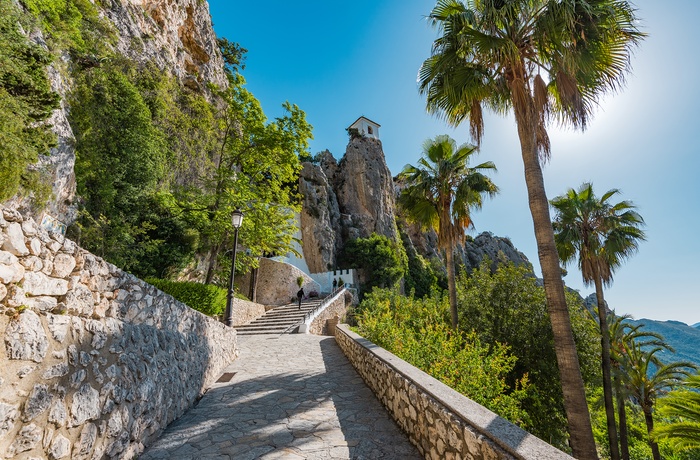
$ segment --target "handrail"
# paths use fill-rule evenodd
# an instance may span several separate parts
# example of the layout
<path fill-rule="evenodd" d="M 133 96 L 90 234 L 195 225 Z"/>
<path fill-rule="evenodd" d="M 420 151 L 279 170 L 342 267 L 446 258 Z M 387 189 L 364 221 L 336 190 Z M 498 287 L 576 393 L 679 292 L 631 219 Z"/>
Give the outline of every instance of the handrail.
<path fill-rule="evenodd" d="M 323 300 L 317 307 L 310 311 L 305 314 L 304 319 L 299 323 L 306 323 L 310 319 L 318 312 L 326 307 L 328 303 L 329 303 L 333 300 L 347 288 L 343 287 L 339 287 L 334 291 L 326 297 Z"/>
<path fill-rule="evenodd" d="M 323 298 L 321 302 L 313 309 L 309 311 L 305 314 L 303 318 L 291 325 L 282 332 L 281 331 L 280 336 L 285 334 L 296 327 L 307 322 L 310 319 L 317 313 L 322 310 L 333 300 L 347 289 L 345 287 L 337 288 L 337 289 L 327 296 Z"/>

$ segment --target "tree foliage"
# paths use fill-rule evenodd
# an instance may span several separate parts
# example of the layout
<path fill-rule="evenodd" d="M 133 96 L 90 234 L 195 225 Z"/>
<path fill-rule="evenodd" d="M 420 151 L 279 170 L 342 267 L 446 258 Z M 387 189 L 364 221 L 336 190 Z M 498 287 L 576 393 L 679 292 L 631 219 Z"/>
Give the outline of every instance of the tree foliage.
<path fill-rule="evenodd" d="M 546 127 L 552 119 L 582 129 L 586 127 L 596 105 L 603 95 L 620 87 L 629 69 L 631 51 L 644 35 L 638 31 L 635 10 L 631 2 L 615 0 L 580 1 L 519 0 L 509 1 L 481 0 L 439 0 L 427 18 L 440 30 L 431 52 L 419 71 L 419 89 L 427 97 L 427 110 L 441 117 L 454 126 L 468 121 L 472 137 L 479 144 L 484 132 L 484 108 L 502 114 L 513 111 L 520 143 L 529 203 L 533 221 L 561 376 L 572 448 L 576 458 L 597 459 L 583 383 L 580 375 L 558 258 L 556 253 L 541 163 L 552 151 Z"/>
<path fill-rule="evenodd" d="M 357 318 L 359 333 L 475 401 L 517 424 L 530 425 L 528 415 L 521 407 L 523 400 L 528 396 L 531 386 L 527 376 L 522 375 L 510 385 L 507 376 L 513 372 L 516 359 L 510 352 L 510 347 L 503 344 L 488 345 L 472 333 L 463 333 L 452 330 L 449 321 L 449 303 L 447 298 L 438 293 L 420 300 L 400 295 L 396 290 L 376 289 L 362 301 L 361 312 Z"/>
<path fill-rule="evenodd" d="M 46 197 L 46 186 L 41 188 L 40 171 L 33 167 L 40 155 L 48 155 L 50 147 L 55 145 L 56 140 L 46 120 L 59 105 L 59 96 L 51 90 L 46 73 L 46 67 L 52 60 L 50 55 L 38 45 L 31 43 L 20 30 L 21 16 L 11 0 L 0 0 L 0 127 L 0 178 L 2 182 L 0 189 L 0 201 L 7 200 L 19 192 L 25 195 L 33 193 Z"/>
<path fill-rule="evenodd" d="M 388 288 L 394 287 L 406 274 L 408 266 L 408 260 L 402 243 L 386 236 L 374 233 L 368 238 L 358 238 L 350 240 L 345 244 L 343 258 L 345 260 L 352 261 L 353 266 L 363 270 L 367 281 L 361 288 L 363 292 L 369 292 L 373 287 Z"/>
<path fill-rule="evenodd" d="M 517 360 L 512 370 L 506 377 L 506 381 L 510 386 L 525 373 L 532 386 L 527 398 L 523 402 L 523 408 L 535 423 L 526 426 L 527 430 L 561 448 L 566 448 L 566 422 L 560 382 L 558 378 L 557 365 L 552 331 L 546 305 L 546 297 L 544 291 L 527 267 L 515 265 L 511 262 L 499 264 L 496 270 L 492 272 L 490 260 L 484 259 L 479 267 L 470 274 L 462 274 L 457 282 L 458 303 L 460 311 L 460 331 L 476 333 L 482 343 L 490 347 L 506 343 Z M 582 371 L 585 381 L 590 384 L 598 384 L 599 374 L 598 360 L 599 352 L 598 334 L 595 323 L 583 307 L 579 296 L 571 293 L 567 296 Z"/>
<path fill-rule="evenodd" d="M 631 202 L 625 201 L 613 204 L 610 200 L 620 192 L 615 189 L 608 191 L 601 198 L 596 197 L 591 183 L 583 183 L 578 191 L 570 188 L 566 194 L 554 198 L 551 203 L 556 212 L 553 222 L 555 242 L 559 257 L 565 265 L 577 258 L 585 285 L 595 285 L 598 310 L 598 319 L 601 335 L 601 360 L 604 400 L 606 409 L 610 451 L 612 460 L 618 460 L 620 456 L 613 400 L 613 387 L 611 373 L 610 340 L 604 296 L 603 286 L 612 284 L 613 273 L 625 260 L 637 251 L 639 242 L 646 238 L 640 227 L 645 223 Z"/>
<path fill-rule="evenodd" d="M 455 287 L 455 272 L 453 253 L 456 245 L 464 240 L 466 229 L 473 227 L 470 211 L 481 208 L 485 196 L 494 196 L 499 189 L 483 172 L 497 169 L 491 161 L 474 166 L 469 165 L 471 157 L 477 152 L 476 147 L 468 144 L 458 145 L 455 140 L 444 134 L 425 141 L 422 154 L 417 166 L 407 164 L 399 175 L 399 180 L 405 185 L 397 201 L 410 221 L 418 223 L 424 228 L 431 228 L 437 231 L 439 247 L 444 250 L 448 274 L 448 288 L 451 310 L 452 327 L 456 329 L 458 321 Z"/>
<path fill-rule="evenodd" d="M 659 411 L 664 421 L 661 425 L 657 425 L 652 434 L 656 440 L 667 439 L 678 450 L 700 450 L 700 374 L 694 374 L 685 379 L 677 389 L 667 394 L 665 398 L 660 400 Z"/>

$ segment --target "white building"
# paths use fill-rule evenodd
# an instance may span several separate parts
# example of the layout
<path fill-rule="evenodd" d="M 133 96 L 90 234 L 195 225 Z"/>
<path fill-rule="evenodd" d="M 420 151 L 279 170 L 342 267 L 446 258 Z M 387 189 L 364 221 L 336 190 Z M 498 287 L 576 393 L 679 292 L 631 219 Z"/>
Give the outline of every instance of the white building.
<path fill-rule="evenodd" d="M 379 131 L 380 125 L 377 123 L 363 116 L 361 116 L 353 123 L 347 129 L 356 129 L 362 136 L 371 138 L 379 140 Z"/>

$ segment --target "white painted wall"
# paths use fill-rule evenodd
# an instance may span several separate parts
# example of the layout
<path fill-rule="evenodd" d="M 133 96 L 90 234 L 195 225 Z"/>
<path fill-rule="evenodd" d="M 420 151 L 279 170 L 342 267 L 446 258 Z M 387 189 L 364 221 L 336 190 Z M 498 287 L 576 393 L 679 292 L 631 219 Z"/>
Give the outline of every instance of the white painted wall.
<path fill-rule="evenodd" d="M 351 125 L 350 128 L 355 128 L 363 135 L 370 138 L 379 139 L 379 131 L 380 127 L 375 123 L 368 122 L 368 120 L 364 118 L 361 118 Z"/>

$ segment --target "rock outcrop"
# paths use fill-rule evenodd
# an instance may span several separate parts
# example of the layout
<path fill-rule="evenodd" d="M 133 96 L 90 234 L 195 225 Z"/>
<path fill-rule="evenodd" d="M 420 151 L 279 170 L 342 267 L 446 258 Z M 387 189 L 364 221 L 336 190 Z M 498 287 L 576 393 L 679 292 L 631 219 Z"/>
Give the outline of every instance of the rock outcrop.
<path fill-rule="evenodd" d="M 322 167 L 308 163 L 304 163 L 300 176 L 299 187 L 304 200 L 300 219 L 301 231 L 304 243 L 303 248 L 305 259 L 311 273 L 325 272 L 334 268 L 339 247 L 340 214 L 336 195 Z"/>
<path fill-rule="evenodd" d="M 394 187 L 392 176 L 386 164 L 381 141 L 364 137 L 355 137 L 350 140 L 344 156 L 339 163 L 334 181 L 341 217 L 342 236 L 344 240 L 369 237 L 373 233 L 381 234 L 394 239 L 398 238 L 395 221 L 395 210 Z"/>
<path fill-rule="evenodd" d="M 304 162 L 300 178 L 300 191 L 303 197 L 303 209 L 301 215 L 301 230 L 305 260 L 312 273 L 324 272 L 336 267 L 337 259 L 347 241 L 356 238 L 365 238 L 375 233 L 398 240 L 397 225 L 401 226 L 417 253 L 428 259 L 441 258 L 437 243 L 437 233 L 432 230 L 422 230 L 417 224 L 409 224 L 396 207 L 396 197 L 400 189 L 393 180 L 386 164 L 381 142 L 375 139 L 363 137 L 355 137 L 350 140 L 345 154 L 338 163 L 328 150 L 318 154 L 314 163 Z M 531 267 L 531 263 L 523 253 L 517 250 L 509 239 L 495 236 L 488 232 L 484 232 L 470 239 L 456 249 L 457 258 L 468 272 L 476 268 L 486 256 L 490 259 L 494 270 L 499 262 L 510 261 Z"/>
<path fill-rule="evenodd" d="M 358 137 L 350 140 L 344 155 L 338 163 L 329 151 L 318 153 L 316 163 L 304 162 L 300 178 L 300 191 L 303 197 L 303 209 L 301 215 L 301 229 L 305 259 L 312 274 L 335 269 L 338 256 L 348 240 L 368 237 L 375 233 L 398 239 L 395 217 L 395 205 L 393 180 L 386 164 L 381 142 L 375 139 Z"/>
<path fill-rule="evenodd" d="M 102 17 L 108 20 L 114 28 L 117 38 L 114 51 L 138 63 L 152 62 L 164 72 L 174 75 L 185 85 L 193 89 L 207 94 L 209 82 L 224 87 L 227 83 L 224 71 L 224 64 L 213 28 L 207 2 L 196 0 L 165 1 L 161 0 L 129 0 L 125 1 L 93 2 Z M 52 197 L 45 208 L 46 214 L 67 225 L 74 221 L 76 216 L 75 196 L 76 184 L 74 171 L 75 159 L 75 138 L 67 117 L 68 109 L 65 98 L 70 90 L 70 80 L 64 67 L 71 66 L 69 50 L 58 50 L 61 58 L 48 68 L 48 74 L 52 89 L 61 96 L 61 105 L 48 120 L 57 136 L 58 144 L 47 155 L 40 158 L 36 168 L 45 172 L 45 179 L 52 184 Z M 16 198 L 6 203 L 9 207 L 20 209 L 26 214 L 33 212 L 27 200 Z M 39 31 L 32 31 L 27 34 L 37 44 L 46 47 L 46 42 Z"/>

